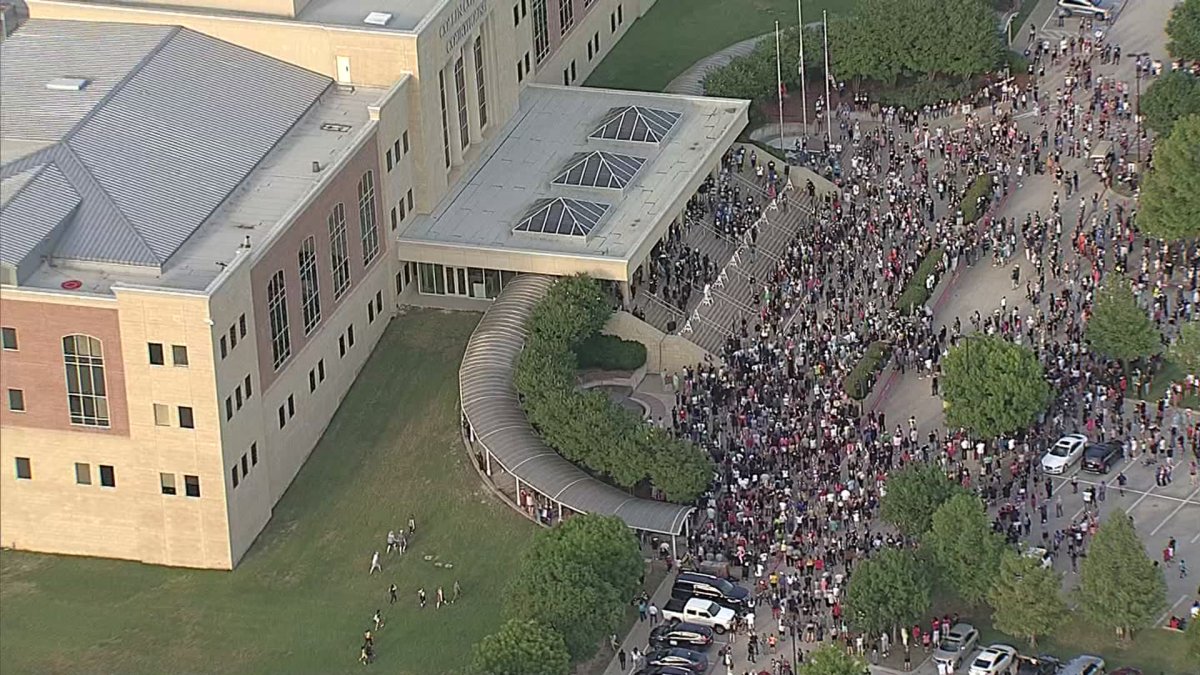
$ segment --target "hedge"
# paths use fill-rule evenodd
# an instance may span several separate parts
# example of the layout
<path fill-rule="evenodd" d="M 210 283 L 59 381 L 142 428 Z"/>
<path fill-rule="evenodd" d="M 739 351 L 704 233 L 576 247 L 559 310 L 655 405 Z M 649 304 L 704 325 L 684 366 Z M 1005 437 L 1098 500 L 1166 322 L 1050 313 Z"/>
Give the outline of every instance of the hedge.
<path fill-rule="evenodd" d="M 860 401 L 864 399 L 869 395 L 879 373 L 887 364 L 890 353 L 890 347 L 885 341 L 875 341 L 868 346 L 862 358 L 845 378 L 843 385 L 844 391 L 853 398 Z"/>
<path fill-rule="evenodd" d="M 938 246 L 926 254 L 919 264 L 913 276 L 908 282 L 896 302 L 895 307 L 904 314 L 908 314 L 928 301 L 932 291 L 926 287 L 926 279 L 932 274 L 936 273 L 937 267 L 944 255 L 944 250 Z"/>
<path fill-rule="evenodd" d="M 975 223 L 987 209 L 992 194 L 993 180 L 991 174 L 984 174 L 977 177 L 972 184 L 966 191 L 961 202 L 961 207 L 964 223 Z M 980 197 L 986 197 L 981 207 Z"/>
<path fill-rule="evenodd" d="M 611 335 L 597 334 L 586 339 L 574 349 L 579 369 L 591 369 L 625 371 L 634 371 L 646 364 L 647 354 L 645 345 L 636 341 L 625 340 Z"/>
<path fill-rule="evenodd" d="M 515 383 L 528 419 L 548 444 L 566 458 L 608 478 L 621 487 L 631 488 L 647 479 L 671 501 L 692 502 L 707 489 L 712 473 L 712 463 L 706 452 L 689 443 L 676 439 L 665 430 L 647 425 L 641 417 L 613 402 L 603 391 L 580 391 L 576 386 L 577 350 L 600 330 L 612 311 L 597 281 L 584 276 L 562 277 L 536 306 L 528 321 L 529 338 L 516 366 Z"/>

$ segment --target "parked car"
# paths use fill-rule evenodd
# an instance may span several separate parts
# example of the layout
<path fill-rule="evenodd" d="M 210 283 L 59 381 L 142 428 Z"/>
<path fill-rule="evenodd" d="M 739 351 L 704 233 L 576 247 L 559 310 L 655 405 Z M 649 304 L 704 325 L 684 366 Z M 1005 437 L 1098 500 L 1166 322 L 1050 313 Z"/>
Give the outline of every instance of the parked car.
<path fill-rule="evenodd" d="M 700 598 L 693 598 L 688 600 L 670 599 L 662 609 L 662 615 L 667 619 L 677 619 L 685 622 L 698 624 L 711 627 L 714 632 L 719 635 L 733 629 L 736 619 L 736 613 L 731 609 L 722 606 L 712 601 Z"/>
<path fill-rule="evenodd" d="M 1107 442 L 1094 444 L 1087 448 L 1084 454 L 1082 464 L 1082 470 L 1094 473 L 1107 474 L 1110 470 L 1123 456 L 1123 447 L 1119 441 L 1108 441 Z"/>
<path fill-rule="evenodd" d="M 646 663 L 650 666 L 670 666 L 682 668 L 693 673 L 704 673 L 708 668 L 708 659 L 703 653 L 685 648 L 669 648 L 649 652 L 646 656 Z"/>
<path fill-rule="evenodd" d="M 1060 675 L 1102 675 L 1105 671 L 1105 663 L 1104 659 L 1098 656 L 1090 655 L 1080 655 L 1066 664 L 1060 672 Z"/>
<path fill-rule="evenodd" d="M 994 644 L 983 650 L 971 663 L 969 675 L 1015 675 L 1017 668 L 1016 660 L 1017 651 L 1013 646 L 1002 644 Z"/>
<path fill-rule="evenodd" d="M 713 643 L 714 635 L 711 628 L 698 624 L 679 621 L 671 621 L 659 625 L 652 629 L 649 638 L 650 646 L 654 648 L 675 647 L 682 646 L 691 649 L 706 649 Z"/>
<path fill-rule="evenodd" d="M 693 672 L 685 668 L 670 666 L 648 666 L 638 670 L 634 675 L 694 675 Z"/>
<path fill-rule="evenodd" d="M 701 598 L 713 601 L 740 612 L 748 610 L 747 603 L 750 596 L 749 589 L 717 576 L 695 572 L 685 572 L 678 575 L 672 589 L 672 597 L 681 600 L 687 600 L 693 598 Z"/>
<path fill-rule="evenodd" d="M 1075 15 L 1094 18 L 1103 21 L 1107 21 L 1115 15 L 1115 5 L 1109 0 L 1057 0 L 1058 13 L 1062 16 L 1070 16 Z"/>
<path fill-rule="evenodd" d="M 1035 657 L 1019 655 L 1017 675 L 1057 675 L 1062 667 L 1062 662 L 1053 656 L 1047 655 L 1039 655 Z"/>
<path fill-rule="evenodd" d="M 1085 436 L 1078 434 L 1069 434 L 1059 439 L 1046 453 L 1041 460 L 1041 465 L 1043 472 L 1055 475 L 1061 474 L 1081 457 L 1088 440 Z"/>
<path fill-rule="evenodd" d="M 952 626 L 935 650 L 933 656 L 935 662 L 950 664 L 952 670 L 957 670 L 960 665 L 972 652 L 976 648 L 979 636 L 978 632 L 972 625 L 965 623 L 958 623 Z"/>

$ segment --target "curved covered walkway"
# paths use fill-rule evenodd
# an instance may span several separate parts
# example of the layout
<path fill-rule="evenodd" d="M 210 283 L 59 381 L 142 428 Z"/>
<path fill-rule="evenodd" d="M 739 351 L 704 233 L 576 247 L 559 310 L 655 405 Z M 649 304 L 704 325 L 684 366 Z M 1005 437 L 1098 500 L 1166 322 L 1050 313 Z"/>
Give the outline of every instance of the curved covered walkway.
<path fill-rule="evenodd" d="M 479 324 L 468 343 L 460 370 L 460 391 L 462 411 L 472 447 L 482 455 L 483 468 L 489 478 L 505 493 L 507 487 L 496 480 L 495 469 L 501 469 L 515 480 L 515 498 L 518 508 L 531 514 L 535 508 L 547 509 L 556 519 L 575 513 L 593 513 L 618 516 L 634 530 L 673 537 L 683 533 L 692 507 L 638 498 L 590 476 L 545 444 L 526 419 L 513 382 L 517 359 L 524 345 L 526 336 L 525 322 L 535 306 L 555 281 L 551 276 L 521 275 L 505 286 Z M 528 501 L 529 497 L 537 499 L 537 505 Z"/>

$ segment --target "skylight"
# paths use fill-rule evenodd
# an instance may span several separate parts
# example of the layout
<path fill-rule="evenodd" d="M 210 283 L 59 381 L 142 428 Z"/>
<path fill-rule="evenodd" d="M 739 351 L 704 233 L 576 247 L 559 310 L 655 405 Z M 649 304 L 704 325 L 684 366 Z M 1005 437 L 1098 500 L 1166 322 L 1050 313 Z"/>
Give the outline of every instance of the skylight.
<path fill-rule="evenodd" d="M 520 232 L 578 237 L 587 237 L 608 210 L 610 205 L 593 202 L 559 197 L 539 200 L 522 220 L 513 228 L 513 232 Z"/>
<path fill-rule="evenodd" d="M 573 156 L 564 168 L 551 182 L 556 185 L 610 189 L 624 189 L 646 160 L 639 157 L 600 151 L 594 151 L 589 153 L 579 153 Z"/>
<path fill-rule="evenodd" d="M 588 138 L 648 143 L 659 143 L 680 119 L 681 113 L 640 106 L 623 106 L 610 109 L 601 124 L 590 134 Z"/>

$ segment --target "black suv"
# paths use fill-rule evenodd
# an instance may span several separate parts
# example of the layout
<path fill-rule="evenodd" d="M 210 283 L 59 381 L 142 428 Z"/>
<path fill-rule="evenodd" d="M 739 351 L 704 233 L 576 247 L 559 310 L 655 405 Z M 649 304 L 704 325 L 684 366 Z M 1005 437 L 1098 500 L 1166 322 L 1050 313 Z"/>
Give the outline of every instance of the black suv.
<path fill-rule="evenodd" d="M 1082 470 L 1094 473 L 1107 474 L 1110 470 L 1123 456 L 1123 449 L 1121 443 L 1117 441 L 1106 441 L 1108 442 L 1094 444 L 1085 449 L 1081 465 Z"/>
<path fill-rule="evenodd" d="M 649 641 L 650 645 L 655 648 L 682 647 L 698 650 L 706 649 L 713 643 L 714 634 L 711 628 L 697 624 L 676 621 L 672 621 L 667 623 L 658 625 L 651 630 Z"/>
<path fill-rule="evenodd" d="M 687 600 L 693 598 L 701 598 L 712 601 L 741 613 L 748 610 L 747 604 L 750 594 L 747 589 L 722 578 L 716 576 L 694 572 L 686 572 L 678 575 L 672 590 L 672 598 L 679 600 Z"/>

